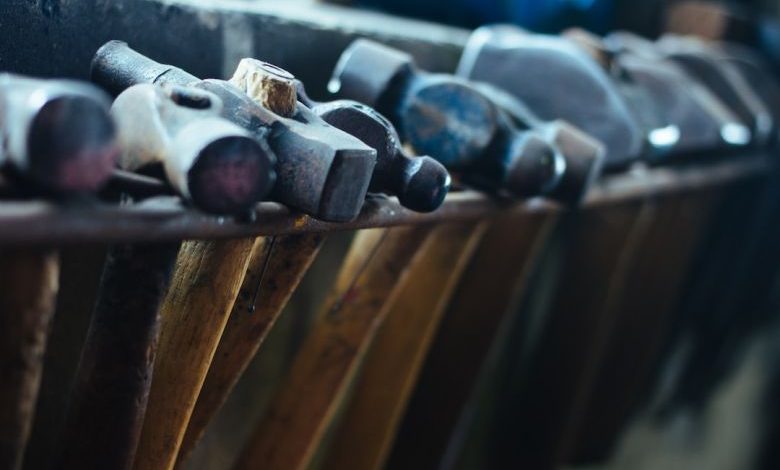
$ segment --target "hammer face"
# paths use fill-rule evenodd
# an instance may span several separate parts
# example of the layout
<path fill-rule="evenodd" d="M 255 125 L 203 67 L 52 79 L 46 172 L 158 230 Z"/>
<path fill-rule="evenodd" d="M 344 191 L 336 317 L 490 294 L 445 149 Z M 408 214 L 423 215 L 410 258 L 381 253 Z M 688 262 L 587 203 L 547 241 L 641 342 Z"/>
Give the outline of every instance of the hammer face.
<path fill-rule="evenodd" d="M 108 112 L 109 104 L 108 97 L 93 86 L 72 81 L 31 79 L 8 74 L 0 74 L 0 143 L 0 164 L 6 163 L 12 166 L 21 174 L 49 190 L 67 192 L 94 191 L 106 181 L 114 167 L 118 153 L 115 136 L 115 126 Z"/>
<path fill-rule="evenodd" d="M 381 103 L 387 92 L 392 88 L 396 81 L 414 70 L 413 60 L 410 55 L 392 48 L 368 40 L 358 39 L 351 44 L 342 54 L 336 66 L 331 80 L 328 86 L 329 91 L 340 97 L 349 98 L 378 109 L 382 112 L 386 112 Z"/>
<path fill-rule="evenodd" d="M 273 182 L 273 170 L 267 165 L 269 158 L 263 149 L 247 131 L 219 117 L 223 105 L 216 95 L 198 89 L 177 87 L 164 89 L 155 85 L 143 84 L 131 87 L 118 96 L 112 108 L 112 113 L 117 121 L 124 152 L 120 164 L 124 169 L 139 170 L 152 165 L 162 165 L 168 179 L 181 195 L 191 200 L 202 210 L 215 213 L 234 213 L 246 211 L 257 201 L 266 195 Z"/>
<path fill-rule="evenodd" d="M 429 80 L 418 80 L 400 106 L 400 113 L 404 118 L 401 123 L 402 134 L 417 151 L 436 156 L 438 160 L 446 166 L 455 169 L 472 165 L 478 160 L 493 139 L 497 130 L 495 106 L 479 93 L 469 86 L 449 78 L 432 75 Z"/>
<path fill-rule="evenodd" d="M 281 118 L 284 131 L 270 133 L 269 142 L 278 154 L 283 156 L 277 166 L 280 177 L 274 195 L 280 200 L 324 220 L 335 221 L 350 221 L 358 215 L 366 195 L 376 161 L 377 151 L 347 133 L 329 125 L 304 105 L 299 103 L 296 113 L 291 119 Z"/>
<path fill-rule="evenodd" d="M 606 148 L 605 167 L 610 168 L 620 168 L 637 159 L 641 154 L 643 143 L 643 135 L 627 105 L 601 67 L 565 39 L 527 34 L 518 28 L 504 25 L 483 27 L 474 32 L 464 52 L 458 71 L 459 76 L 473 80 L 488 82 L 505 90 L 524 103 L 539 117 L 546 120 L 564 119 L 603 142 Z M 559 95 L 551 94 L 549 90 L 563 90 Z"/>

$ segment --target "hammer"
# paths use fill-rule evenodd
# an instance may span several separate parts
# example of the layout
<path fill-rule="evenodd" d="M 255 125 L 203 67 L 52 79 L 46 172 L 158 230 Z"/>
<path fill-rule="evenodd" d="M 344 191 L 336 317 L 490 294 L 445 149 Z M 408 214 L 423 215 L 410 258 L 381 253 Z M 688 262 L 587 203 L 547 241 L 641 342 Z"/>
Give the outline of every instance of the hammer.
<path fill-rule="evenodd" d="M 108 97 L 94 86 L 74 81 L 34 79 L 10 74 L 0 74 L 0 167 L 5 166 L 23 178 L 45 190 L 56 193 L 92 192 L 97 190 L 108 180 L 119 152 L 115 139 L 115 126 L 108 112 L 110 103 Z"/>
<path fill-rule="evenodd" d="M 341 100 L 324 103 L 314 101 L 307 96 L 303 83 L 287 72 L 271 64 L 256 59 L 246 58 L 241 60 L 231 81 L 240 88 L 257 97 L 261 106 L 265 93 L 254 93 L 259 84 L 273 79 L 285 82 L 287 90 L 282 96 L 290 95 L 308 107 L 327 123 L 358 138 L 378 153 L 376 162 L 368 191 L 396 195 L 403 206 L 419 212 L 430 212 L 440 206 L 449 189 L 450 179 L 448 172 L 440 163 L 428 156 L 411 157 L 402 148 L 396 130 L 388 120 L 371 108 L 353 101 Z"/>
<path fill-rule="evenodd" d="M 327 221 L 347 221 L 356 217 L 363 203 L 376 159 L 376 152 L 356 138 L 329 125 L 290 95 L 286 97 L 275 95 L 274 99 L 287 100 L 291 117 L 286 117 L 256 103 L 243 91 L 225 80 L 201 80 L 178 68 L 158 63 L 133 50 L 124 42 L 110 41 L 99 49 L 93 59 L 91 74 L 93 80 L 115 94 L 135 84 L 145 83 L 193 86 L 211 92 L 220 98 L 224 105 L 221 116 L 254 134 L 257 139 L 267 141 L 277 158 L 276 167 L 278 177 L 271 198 L 313 216 Z"/>
<path fill-rule="evenodd" d="M 162 168 L 168 180 L 179 194 L 206 212 L 224 214 L 246 212 L 258 201 L 267 195 L 273 185 L 275 174 L 272 167 L 274 155 L 262 141 L 254 139 L 248 131 L 220 117 L 222 102 L 216 95 L 196 88 L 176 86 L 161 87 L 149 84 L 131 86 L 117 97 L 112 107 L 112 114 L 116 119 L 123 150 L 119 165 L 126 170 L 151 172 Z"/>
<path fill-rule="evenodd" d="M 500 88 L 523 103 L 543 120 L 563 119 L 602 142 L 606 150 L 604 166 L 605 172 L 623 169 L 639 159 L 643 153 L 644 136 L 640 126 L 625 100 L 604 70 L 579 48 L 560 37 L 530 34 L 517 27 L 509 25 L 480 27 L 472 33 L 462 54 L 457 73 L 462 78 L 487 83 Z M 565 90 L 565 92 L 551 95 L 550 90 Z"/>
<path fill-rule="evenodd" d="M 646 146 L 645 159 L 651 163 L 661 163 L 694 155 L 710 154 L 714 151 L 727 151 L 740 148 L 747 144 L 750 131 L 740 119 L 716 96 L 696 80 L 689 76 L 676 64 L 660 55 L 652 43 L 630 33 L 615 32 L 602 39 L 583 30 L 572 29 L 565 32 L 564 36 L 575 43 L 597 61 L 613 79 L 643 126 L 645 132 Z"/>
<path fill-rule="evenodd" d="M 345 50 L 335 70 L 330 86 L 331 91 L 374 107 L 396 125 L 405 141 L 418 152 L 429 154 L 451 169 L 459 172 L 466 183 L 509 197 L 525 197 L 552 194 L 558 186 L 566 170 L 566 162 L 560 153 L 535 131 L 520 131 L 513 125 L 510 117 L 479 90 L 466 81 L 442 74 L 428 74 L 417 69 L 410 55 L 368 40 L 357 40 Z"/>

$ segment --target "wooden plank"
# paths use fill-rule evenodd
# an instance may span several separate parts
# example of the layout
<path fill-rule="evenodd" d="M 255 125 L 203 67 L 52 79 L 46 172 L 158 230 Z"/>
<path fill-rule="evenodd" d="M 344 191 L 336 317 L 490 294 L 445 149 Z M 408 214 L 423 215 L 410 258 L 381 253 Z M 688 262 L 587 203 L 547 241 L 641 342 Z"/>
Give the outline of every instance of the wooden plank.
<path fill-rule="evenodd" d="M 487 226 L 485 222 L 480 224 L 451 224 L 437 227 L 410 267 L 400 292 L 379 329 L 365 360 L 335 438 L 329 445 L 323 469 L 378 469 L 382 467 L 422 364 L 442 314 L 461 275 Z"/>
<path fill-rule="evenodd" d="M 135 469 L 164 470 L 174 466 L 179 447 L 219 340 L 240 288 L 256 240 L 251 238 L 226 241 L 190 241 L 183 244 L 176 263 L 173 279 L 161 309 L 161 331 L 148 405 L 134 464 Z M 262 246 L 263 239 L 256 242 Z"/>
<path fill-rule="evenodd" d="M 410 400 L 388 461 L 388 468 L 435 468 L 442 457 L 456 422 L 467 400 L 500 324 L 505 315 L 516 307 L 523 295 L 526 283 L 538 256 L 557 220 L 555 216 L 535 215 L 508 215 L 496 220 L 488 229 L 464 273 L 442 320 L 422 369 L 418 383 Z"/>
<path fill-rule="evenodd" d="M 655 221 L 637 253 L 637 258 L 627 273 L 624 287 L 613 307 L 614 323 L 611 334 L 597 361 L 599 365 L 588 398 L 583 400 L 584 406 L 573 415 L 580 424 L 574 426 L 566 454 L 570 463 L 592 463 L 607 457 L 619 432 L 625 424 L 634 406 L 644 394 L 674 314 L 681 300 L 684 284 L 690 273 L 695 251 L 708 229 L 721 195 L 712 190 L 676 198 L 660 206 Z"/>
<path fill-rule="evenodd" d="M 550 308 L 546 313 L 528 359 L 529 369 L 520 376 L 513 378 L 513 383 L 503 394 L 503 407 L 498 418 L 497 442 L 492 464 L 545 470 L 555 468 L 562 462 L 565 442 L 591 376 L 600 347 L 611 330 L 610 306 L 617 292 L 622 291 L 626 273 L 656 214 L 656 204 L 649 202 L 628 202 L 597 208 L 588 208 L 572 216 L 563 227 L 569 238 L 565 251 L 559 282 Z"/>
<path fill-rule="evenodd" d="M 132 465 L 146 409 L 159 331 L 159 309 L 168 287 L 179 244 L 172 243 L 161 245 L 129 245 L 113 247 L 109 252 L 101 281 L 100 289 L 82 352 L 62 437 L 62 454 L 53 467 L 60 468 L 100 469 L 104 468 L 129 469 Z"/>
<path fill-rule="evenodd" d="M 177 458 L 177 467 L 181 467 L 205 431 L 207 426 L 224 402 L 243 373 L 262 345 L 266 337 L 317 255 L 325 239 L 325 235 L 316 233 L 274 237 L 260 250 L 254 250 L 243 282 L 196 403 Z"/>
<path fill-rule="evenodd" d="M 6 250 L 1 253 L 0 274 L 0 372 L 3 381 L 0 387 L 0 468 L 12 470 L 20 469 L 34 414 L 43 366 L 43 359 L 58 288 L 59 261 L 56 252 L 45 249 L 26 249 L 22 250 Z"/>
<path fill-rule="evenodd" d="M 393 300 L 399 293 L 398 285 L 408 273 L 408 266 L 432 228 L 426 227 L 401 227 L 388 230 L 372 243 L 362 243 L 361 232 L 354 247 L 362 252 L 368 247 L 370 253 L 357 255 L 366 262 L 352 262 L 350 269 L 358 268 L 355 273 L 339 275 L 341 279 L 352 279 L 345 290 L 331 297 L 325 305 L 310 334 L 305 340 L 266 414 L 244 448 L 234 468 L 239 469 L 257 468 L 286 470 L 307 468 L 312 462 L 325 434 L 333 427 L 335 416 L 375 334 Z M 364 235 L 375 240 L 377 231 Z M 337 280 L 338 288 L 344 288 Z"/>

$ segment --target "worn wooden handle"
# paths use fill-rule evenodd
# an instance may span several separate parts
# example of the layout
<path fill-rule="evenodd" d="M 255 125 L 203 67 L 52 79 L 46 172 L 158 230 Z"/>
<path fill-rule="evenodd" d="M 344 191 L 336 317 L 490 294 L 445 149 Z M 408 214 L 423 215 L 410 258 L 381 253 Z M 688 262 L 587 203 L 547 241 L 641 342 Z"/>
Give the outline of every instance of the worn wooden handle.
<path fill-rule="evenodd" d="M 190 241 L 183 244 L 178 257 L 172 282 L 161 308 L 161 332 L 148 406 L 134 465 L 135 470 L 160 470 L 173 468 L 189 419 L 226 322 L 243 280 L 255 240 L 251 238 L 225 241 Z"/>
<path fill-rule="evenodd" d="M 503 319 L 515 309 L 526 290 L 528 278 L 548 240 L 551 230 L 557 225 L 557 215 L 545 215 L 515 214 L 499 218 L 491 223 L 464 273 L 450 302 L 431 346 L 408 404 L 388 459 L 388 468 L 436 468 L 443 454 Z"/>
<path fill-rule="evenodd" d="M 80 360 L 63 435 L 63 453 L 55 466 L 62 469 L 130 469 L 132 465 L 146 409 L 159 330 L 159 309 L 168 287 L 179 244 L 171 243 L 159 245 L 121 245 L 110 249 L 103 273 L 98 298 Z"/>
<path fill-rule="evenodd" d="M 425 227 L 381 229 L 366 235 L 370 240 L 369 244 L 359 235 L 355 246 L 362 250 L 369 247 L 368 254 L 355 255 L 345 269 L 356 269 L 348 274 L 343 270 L 336 288 L 344 287 L 343 280 L 352 279 L 341 294 L 330 298 L 298 353 L 269 410 L 247 443 L 234 468 L 241 469 L 261 468 L 288 470 L 306 468 L 313 460 L 324 435 L 333 425 L 335 415 L 368 347 L 392 300 L 400 291 L 396 288 L 407 273 L 407 267 L 430 230 Z M 376 240 L 376 232 L 385 232 Z"/>
<path fill-rule="evenodd" d="M 14 470 L 21 468 L 24 451 L 30 433 L 43 367 L 43 360 L 50 324 L 54 313 L 56 296 L 58 289 L 59 263 L 58 255 L 54 251 L 31 249 L 4 250 L 0 255 L 0 329 L 0 376 L 2 380 L 0 387 L 0 468 Z"/>
<path fill-rule="evenodd" d="M 316 257 L 325 239 L 325 234 L 315 233 L 275 237 L 261 244 L 256 244 L 242 285 L 199 395 L 179 451 L 176 467 L 182 467 L 188 456 L 202 436 L 208 424 L 220 408 L 259 349 L 298 285 Z"/>
<path fill-rule="evenodd" d="M 401 291 L 390 308 L 367 354 L 337 432 L 329 445 L 323 469 L 380 469 L 388 451 L 426 352 L 454 288 L 486 227 L 486 223 L 476 224 L 443 224 L 434 230 L 409 268 L 409 272 L 399 287 Z"/>

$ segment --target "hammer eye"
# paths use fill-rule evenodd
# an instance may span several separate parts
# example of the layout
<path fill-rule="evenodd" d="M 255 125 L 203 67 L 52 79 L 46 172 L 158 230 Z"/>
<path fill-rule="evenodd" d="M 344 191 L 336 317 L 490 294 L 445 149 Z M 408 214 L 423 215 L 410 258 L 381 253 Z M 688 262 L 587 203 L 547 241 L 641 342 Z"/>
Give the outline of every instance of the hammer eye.
<path fill-rule="evenodd" d="M 180 106 L 196 109 L 207 109 L 211 107 L 212 103 L 209 95 L 193 88 L 177 86 L 173 86 L 167 91 L 171 100 Z"/>

